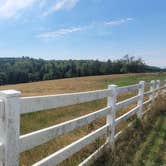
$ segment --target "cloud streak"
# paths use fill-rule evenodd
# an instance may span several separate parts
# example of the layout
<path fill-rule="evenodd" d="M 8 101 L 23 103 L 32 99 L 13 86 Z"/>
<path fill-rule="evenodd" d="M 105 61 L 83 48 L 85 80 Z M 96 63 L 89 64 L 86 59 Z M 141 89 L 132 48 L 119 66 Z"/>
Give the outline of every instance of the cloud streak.
<path fill-rule="evenodd" d="M 124 19 L 114 20 L 106 22 L 105 21 L 105 25 L 112 26 L 116 26 L 129 22 L 133 21 L 133 18 L 126 18 Z"/>
<path fill-rule="evenodd" d="M 49 8 L 46 12 L 43 13 L 44 16 L 48 16 L 46 15 L 56 12 L 60 10 L 69 10 L 75 7 L 79 0 L 56 0 L 56 1 L 53 6 Z"/>
<path fill-rule="evenodd" d="M 0 0 L 0 18 L 3 18 L 8 19 L 16 16 L 33 6 L 36 6 L 34 7 L 40 9 L 44 10 L 42 12 L 44 16 L 48 16 L 46 15 L 56 12 L 60 10 L 69 10 L 75 7 L 79 0 L 44 0 Z"/>
<path fill-rule="evenodd" d="M 72 33 L 74 33 L 82 31 L 86 29 L 86 27 L 73 27 L 71 28 L 63 28 L 55 31 L 51 31 L 47 32 L 37 35 L 37 38 L 45 39 L 49 39 L 60 38 Z"/>
<path fill-rule="evenodd" d="M 38 1 L 36 0 L 2 0 L 4 1 L 0 1 L 0 17 L 3 18 L 10 18 L 17 15 L 19 12 L 25 9 L 30 7 L 36 2 Z"/>
<path fill-rule="evenodd" d="M 97 28 L 98 27 L 102 27 L 102 31 L 104 27 L 105 29 L 105 26 L 113 27 L 114 26 L 119 26 L 125 23 L 133 21 L 133 18 L 126 18 L 124 19 L 114 20 L 112 21 L 99 23 L 97 24 L 92 24 L 94 23 L 87 25 L 83 26 L 75 27 L 64 28 L 53 31 L 44 32 L 36 36 L 37 38 L 44 39 L 52 39 L 64 37 L 67 35 L 83 31 L 92 29 L 93 30 Z"/>

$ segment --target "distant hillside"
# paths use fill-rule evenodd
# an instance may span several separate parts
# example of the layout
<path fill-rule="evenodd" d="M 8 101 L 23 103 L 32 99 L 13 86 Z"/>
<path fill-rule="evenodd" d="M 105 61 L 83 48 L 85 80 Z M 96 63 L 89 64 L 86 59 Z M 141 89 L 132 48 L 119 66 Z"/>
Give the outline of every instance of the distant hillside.
<path fill-rule="evenodd" d="M 155 72 L 161 71 L 161 69 L 157 67 L 149 66 L 144 63 L 142 59 L 136 59 L 133 57 L 129 57 L 127 54 L 124 58 L 117 60 L 113 61 L 109 60 L 104 62 L 105 61 L 93 60 L 51 60 L 35 59 L 27 57 L 17 58 L 0 58 L 0 85 L 20 83 L 31 82 L 35 81 L 48 80 L 64 78 L 77 77 L 83 76 L 102 75 L 115 74 L 132 73 Z"/>

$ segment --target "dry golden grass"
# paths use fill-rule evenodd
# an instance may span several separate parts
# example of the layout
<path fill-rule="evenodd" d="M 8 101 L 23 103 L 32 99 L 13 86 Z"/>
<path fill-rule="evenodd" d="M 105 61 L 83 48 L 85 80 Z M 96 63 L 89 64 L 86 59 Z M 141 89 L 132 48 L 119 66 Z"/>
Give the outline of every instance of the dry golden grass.
<path fill-rule="evenodd" d="M 144 74 L 123 74 L 109 75 L 97 76 L 81 77 L 64 79 L 54 80 L 36 82 L 20 84 L 12 85 L 0 86 L 0 90 L 11 89 L 15 89 L 21 91 L 23 96 L 34 96 L 41 95 L 58 94 L 63 93 L 76 92 L 92 90 L 107 88 L 108 85 L 112 83 L 112 84 L 116 84 L 122 86 L 130 84 L 137 83 L 142 79 L 142 80 L 146 80 L 148 81 L 152 79 L 165 78 L 166 78 L 166 72 L 162 75 L 155 73 L 148 73 Z"/>
<path fill-rule="evenodd" d="M 11 89 L 15 89 L 21 91 L 23 96 L 32 96 L 41 95 L 56 94 L 73 92 L 77 92 L 90 90 L 94 90 L 102 88 L 107 88 L 105 87 L 107 86 L 103 87 L 103 83 L 107 82 L 111 82 L 115 80 L 116 79 L 124 77 L 129 75 L 122 75 L 118 74 L 120 75 L 115 75 L 109 76 L 111 75 L 97 76 L 82 77 L 63 79 L 53 80 L 37 82 L 21 84 L 11 85 L 4 86 L 0 86 L 0 90 Z"/>
<path fill-rule="evenodd" d="M 56 94 L 72 92 L 76 92 L 101 89 L 107 88 L 108 84 L 116 84 L 122 86 L 136 83 L 140 80 L 144 80 L 149 81 L 152 79 L 164 79 L 166 75 L 151 74 L 136 74 L 114 75 L 85 77 L 65 79 L 46 81 L 31 83 L 13 85 L 1 86 L 0 90 L 7 89 L 14 89 L 18 90 L 22 92 L 22 96 L 32 96 L 41 95 Z M 21 134 L 27 133 L 53 125 L 78 117 L 97 110 L 106 106 L 106 99 L 105 99 L 95 101 L 57 109 L 48 110 L 41 112 L 32 113 L 21 116 Z M 52 153 L 78 139 L 96 129 L 102 126 L 105 122 L 105 118 L 97 120 L 91 124 L 81 128 L 63 136 L 61 136 L 49 142 L 21 154 L 20 165 L 29 166 Z M 76 165 L 101 145 L 104 140 L 103 136 L 101 139 L 98 139 L 91 144 L 69 159 L 63 162 L 61 165 L 66 166 L 71 166 Z M 122 100 L 129 97 L 133 96 L 137 92 L 133 92 L 122 95 L 117 100 Z M 117 116 L 119 116 L 123 113 L 128 111 L 130 109 L 135 105 L 131 105 L 118 112 Z M 126 121 L 124 124 L 119 126 L 118 128 L 121 128 L 128 123 Z"/>

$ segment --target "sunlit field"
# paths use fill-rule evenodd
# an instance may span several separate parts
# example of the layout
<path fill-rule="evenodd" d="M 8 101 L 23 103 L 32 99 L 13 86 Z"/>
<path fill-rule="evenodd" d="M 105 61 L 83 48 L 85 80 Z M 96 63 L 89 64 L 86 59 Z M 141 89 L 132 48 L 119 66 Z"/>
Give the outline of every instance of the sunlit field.
<path fill-rule="evenodd" d="M 110 75 L 98 76 L 84 77 L 64 79 L 45 81 L 30 83 L 11 85 L 1 86 L 0 90 L 9 89 L 13 89 L 18 90 L 22 92 L 22 96 L 30 96 L 45 95 L 56 94 L 85 91 L 103 89 L 107 88 L 111 84 L 116 84 L 119 86 L 124 86 L 133 84 L 137 83 L 141 80 L 147 81 L 160 79 L 161 80 L 166 79 L 166 73 L 148 73 L 144 74 L 138 74 Z M 43 111 L 43 112 L 30 113 L 22 116 L 21 119 L 21 134 L 24 134 L 53 125 L 75 118 L 97 110 L 106 106 L 106 99 L 105 99 L 84 103 L 62 108 Z M 31 165 L 36 162 L 47 156 L 78 139 L 96 129 L 102 126 L 105 122 L 105 118 L 102 118 L 95 121 L 89 125 L 76 130 L 70 133 L 59 137 L 40 146 L 34 148 L 21 154 L 20 165 Z M 87 146 L 79 152 L 70 158 L 66 160 L 60 165 L 69 166 L 73 166 L 78 164 L 102 144 L 105 139 L 104 137 L 98 139 L 91 144 Z M 120 96 L 118 100 L 124 99 L 129 97 L 135 94 L 137 92 L 131 92 L 124 95 Z M 117 116 L 135 106 L 136 105 L 131 105 L 120 111 L 120 112 Z M 126 122 L 125 121 L 122 125 L 118 126 L 117 130 L 121 129 Z"/>

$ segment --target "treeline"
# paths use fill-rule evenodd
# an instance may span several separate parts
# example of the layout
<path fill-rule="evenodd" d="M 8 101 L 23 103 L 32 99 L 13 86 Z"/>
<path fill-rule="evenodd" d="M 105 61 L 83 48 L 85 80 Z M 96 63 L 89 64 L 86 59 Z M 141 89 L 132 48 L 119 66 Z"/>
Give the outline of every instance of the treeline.
<path fill-rule="evenodd" d="M 27 57 L 17 58 L 0 58 L 0 85 L 20 83 L 31 82 L 36 81 L 56 79 L 74 77 L 85 76 L 110 74 L 125 73 L 130 73 L 151 72 L 158 71 L 162 70 L 160 68 L 147 66 L 143 61 L 142 59 L 136 59 L 133 57 L 129 57 L 127 54 L 124 58 L 117 60 L 113 61 L 109 60 L 105 62 L 97 60 L 50 60 L 36 59 Z"/>

